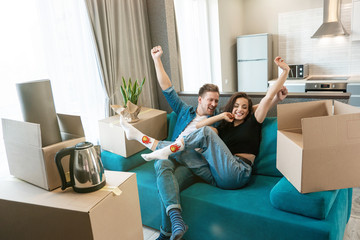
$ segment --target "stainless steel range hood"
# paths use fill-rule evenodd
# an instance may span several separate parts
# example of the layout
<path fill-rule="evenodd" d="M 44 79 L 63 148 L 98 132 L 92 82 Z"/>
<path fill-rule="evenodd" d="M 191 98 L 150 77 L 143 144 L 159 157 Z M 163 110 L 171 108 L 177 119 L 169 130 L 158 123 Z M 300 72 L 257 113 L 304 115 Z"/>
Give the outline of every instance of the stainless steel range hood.
<path fill-rule="evenodd" d="M 341 22 L 340 16 L 341 6 L 341 0 L 324 0 L 324 2 L 323 23 L 311 38 L 315 38 L 328 37 L 343 35 L 343 36 L 347 36 L 349 35 L 346 31 Z"/>

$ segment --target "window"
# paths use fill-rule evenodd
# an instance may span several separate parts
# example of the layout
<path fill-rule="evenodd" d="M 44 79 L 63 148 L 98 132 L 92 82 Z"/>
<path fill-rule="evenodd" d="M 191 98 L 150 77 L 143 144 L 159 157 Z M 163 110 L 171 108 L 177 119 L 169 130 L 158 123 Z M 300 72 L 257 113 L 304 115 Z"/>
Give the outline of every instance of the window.
<path fill-rule="evenodd" d="M 183 84 L 183 91 L 197 91 L 204 83 L 213 83 L 218 85 L 221 92 L 221 71 L 220 48 L 218 7 L 217 0 L 174 0 L 175 8 L 176 21 L 181 59 Z"/>
<path fill-rule="evenodd" d="M 97 64 L 90 24 L 84 1 L 64 0 L 49 0 L 45 1 L 39 0 L 13 0 L 11 1 L 2 1 L 0 11 L 0 27 L 2 36 L 0 40 L 0 79 L 1 83 L 0 94 L 0 117 L 13 119 L 22 120 L 19 102 L 15 87 L 16 83 L 50 78 L 56 111 L 60 113 L 80 115 L 81 117 L 87 140 L 97 144 L 98 138 L 98 120 L 105 117 L 105 99 Z M 0 125 L 0 137 L 2 142 L 2 129 Z"/>

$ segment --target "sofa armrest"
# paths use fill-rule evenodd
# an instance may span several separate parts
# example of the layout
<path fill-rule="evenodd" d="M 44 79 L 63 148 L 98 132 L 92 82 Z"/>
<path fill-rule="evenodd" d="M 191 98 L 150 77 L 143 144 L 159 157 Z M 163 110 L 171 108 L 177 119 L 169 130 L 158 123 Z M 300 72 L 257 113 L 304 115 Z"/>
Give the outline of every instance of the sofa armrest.
<path fill-rule="evenodd" d="M 277 140 L 277 118 L 273 117 L 267 117 L 264 121 L 262 125 L 261 140 L 260 144 L 259 153 L 256 158 L 254 163 L 253 170 L 253 174 L 260 175 L 270 176 L 281 177 L 283 176 L 276 167 L 276 162 Z"/>
<path fill-rule="evenodd" d="M 174 130 L 177 119 L 177 114 L 174 112 L 169 113 L 171 114 L 167 114 L 167 124 L 168 130 L 167 128 L 168 132 L 167 130 L 168 135 L 166 139 L 164 140 L 168 141 L 172 141 L 171 140 Z"/>
<path fill-rule="evenodd" d="M 103 165 L 106 170 L 117 171 L 128 171 L 145 163 L 147 162 L 141 157 L 141 154 L 149 153 L 152 151 L 148 149 L 145 149 L 127 158 L 111 152 L 105 150 L 101 152 L 101 158 Z"/>

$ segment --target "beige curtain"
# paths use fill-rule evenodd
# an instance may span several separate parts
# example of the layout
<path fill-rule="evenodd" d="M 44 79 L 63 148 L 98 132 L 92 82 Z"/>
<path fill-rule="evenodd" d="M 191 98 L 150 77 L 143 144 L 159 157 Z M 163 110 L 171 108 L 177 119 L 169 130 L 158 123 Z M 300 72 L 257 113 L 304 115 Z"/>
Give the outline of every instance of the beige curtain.
<path fill-rule="evenodd" d="M 151 42 L 147 11 L 146 0 L 85 0 L 94 34 L 99 62 L 99 68 L 102 73 L 103 83 L 108 97 L 107 116 L 114 114 L 110 109 L 110 104 L 118 104 L 123 105 L 122 97 L 120 92 L 121 78 L 136 80 L 142 81 L 145 76 L 146 82 L 144 86 L 137 105 L 158 108 L 157 93 L 157 82 L 155 72 L 150 53 L 151 47 Z"/>

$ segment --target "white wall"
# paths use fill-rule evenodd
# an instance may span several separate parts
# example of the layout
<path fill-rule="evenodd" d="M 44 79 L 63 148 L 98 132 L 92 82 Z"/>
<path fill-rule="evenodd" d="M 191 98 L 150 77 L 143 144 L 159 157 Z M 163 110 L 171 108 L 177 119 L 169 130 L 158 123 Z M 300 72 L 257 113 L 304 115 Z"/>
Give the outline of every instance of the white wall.
<path fill-rule="evenodd" d="M 360 75 L 360 41 L 352 41 L 352 36 L 341 36 L 329 38 L 310 38 L 323 22 L 323 8 L 315 8 L 289 12 L 279 14 L 279 28 L 278 32 L 279 40 L 279 54 L 286 59 L 288 63 L 309 63 L 309 75 Z M 351 25 L 352 3 L 342 4 L 341 11 L 341 21 L 345 29 L 350 33 L 351 31 Z"/>
<path fill-rule="evenodd" d="M 236 36 L 241 35 L 263 33 L 271 33 L 273 36 L 273 57 L 279 55 L 278 38 L 279 33 L 278 28 L 279 23 L 278 18 L 280 13 L 285 13 L 309 9 L 322 8 L 323 6 L 323 0 L 240 0 L 219 0 L 219 11 L 220 31 L 221 51 L 222 71 L 223 91 L 236 91 L 236 81 L 237 77 L 236 60 Z M 273 77 L 277 77 L 277 69 L 274 65 L 273 70 Z M 353 1 L 351 0 L 343 0 L 341 4 L 350 3 Z"/>
<path fill-rule="evenodd" d="M 236 37 L 243 33 L 244 24 L 244 12 L 243 1 L 235 0 L 219 0 L 218 4 L 219 12 L 220 41 L 221 59 L 222 91 L 227 92 L 236 91 L 237 86 L 236 55 Z"/>

